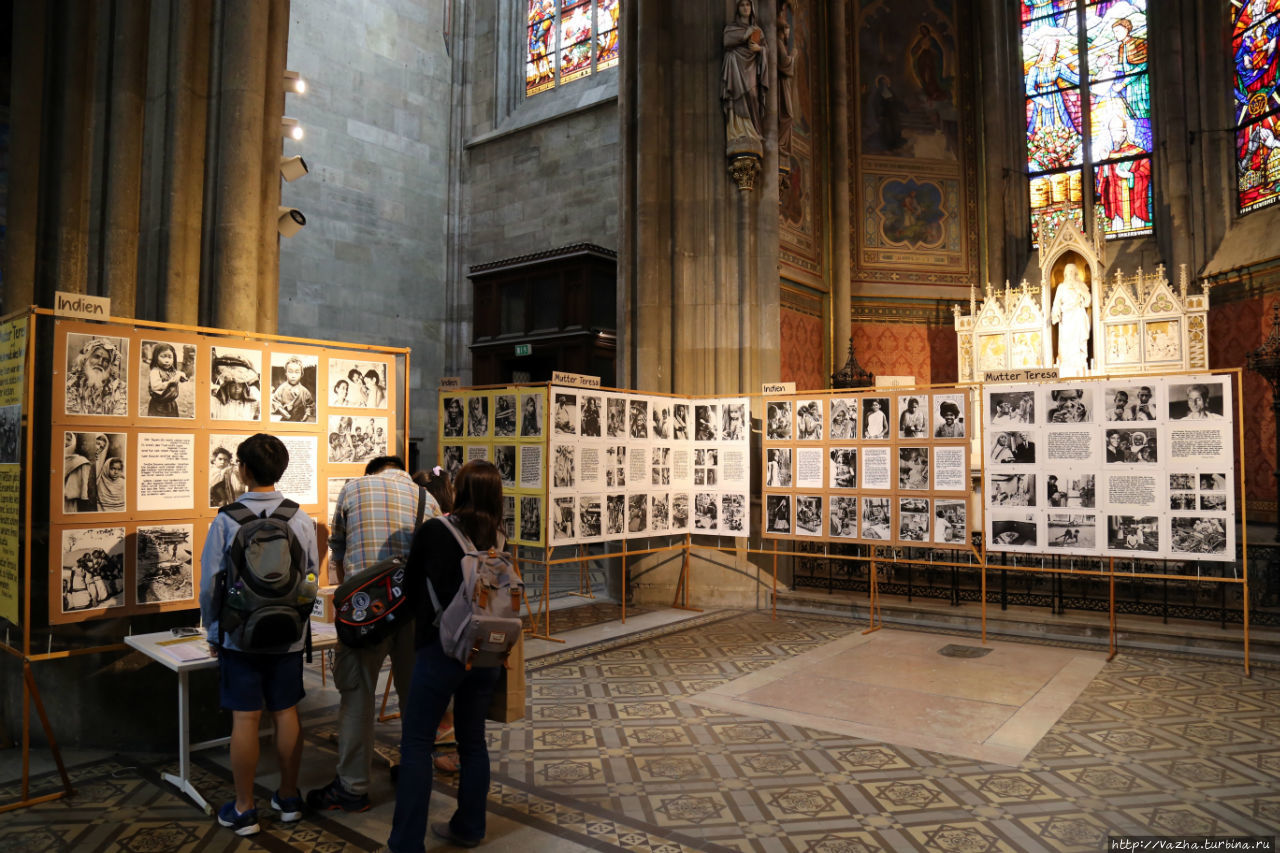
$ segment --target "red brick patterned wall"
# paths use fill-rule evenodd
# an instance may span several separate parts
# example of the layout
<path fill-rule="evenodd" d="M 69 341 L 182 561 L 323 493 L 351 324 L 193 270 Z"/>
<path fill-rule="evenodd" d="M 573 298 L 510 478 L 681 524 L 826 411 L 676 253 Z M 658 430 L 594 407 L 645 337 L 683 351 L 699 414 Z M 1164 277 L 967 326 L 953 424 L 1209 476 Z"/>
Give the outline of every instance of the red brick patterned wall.
<path fill-rule="evenodd" d="M 1275 465 L 1275 424 L 1272 410 L 1270 388 L 1264 379 L 1246 369 L 1243 373 L 1244 433 L 1244 447 L 1247 494 L 1250 500 L 1276 501 Z M 1275 296 L 1253 298 L 1212 307 L 1210 311 L 1209 330 L 1210 365 L 1214 368 L 1243 367 L 1248 353 L 1257 348 L 1271 327 L 1271 309 L 1276 300 Z"/>
<path fill-rule="evenodd" d="M 826 388 L 828 383 L 823 356 L 823 342 L 827 334 L 821 318 L 790 309 L 784 306 L 780 309 L 780 380 L 784 382 L 795 382 L 797 390 Z"/>
<path fill-rule="evenodd" d="M 922 324 L 857 322 L 852 325 L 852 337 L 856 355 L 861 365 L 878 376 L 914 376 L 916 383 L 925 384 L 932 381 L 930 327 Z"/>

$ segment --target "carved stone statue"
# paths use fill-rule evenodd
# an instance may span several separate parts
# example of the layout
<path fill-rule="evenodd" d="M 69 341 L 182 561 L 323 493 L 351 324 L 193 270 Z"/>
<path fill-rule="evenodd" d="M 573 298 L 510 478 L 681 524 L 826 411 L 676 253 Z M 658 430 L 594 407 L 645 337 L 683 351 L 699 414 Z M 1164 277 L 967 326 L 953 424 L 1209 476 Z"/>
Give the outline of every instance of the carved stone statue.
<path fill-rule="evenodd" d="M 725 27 L 723 33 L 723 57 L 721 98 L 726 120 L 727 153 L 731 155 L 752 153 L 759 157 L 763 155 L 764 122 L 768 56 L 762 30 L 758 23 L 753 0 L 738 0 L 734 20 Z"/>
<path fill-rule="evenodd" d="M 796 113 L 795 95 L 794 91 L 797 54 L 796 47 L 791 44 L 791 24 L 790 20 L 791 8 L 788 3 L 783 3 L 779 9 L 777 21 L 778 80 L 779 87 L 778 108 L 778 146 L 780 170 L 785 174 L 789 172 L 793 126 Z"/>
<path fill-rule="evenodd" d="M 1091 298 L 1089 287 L 1082 279 L 1077 263 L 1070 262 L 1065 265 L 1063 281 L 1055 289 L 1050 320 L 1058 326 L 1058 363 L 1061 377 L 1086 375 L 1088 364 L 1088 343 L 1091 332 L 1090 308 Z"/>

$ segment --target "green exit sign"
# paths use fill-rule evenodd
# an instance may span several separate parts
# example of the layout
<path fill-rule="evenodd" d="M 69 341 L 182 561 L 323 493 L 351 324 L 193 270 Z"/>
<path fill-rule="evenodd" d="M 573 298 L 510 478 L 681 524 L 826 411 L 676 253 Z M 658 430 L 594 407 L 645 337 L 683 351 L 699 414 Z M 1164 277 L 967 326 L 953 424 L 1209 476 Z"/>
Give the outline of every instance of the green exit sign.
<path fill-rule="evenodd" d="M 514 347 L 514 352 L 515 356 L 527 356 L 531 354 L 532 349 L 531 344 L 516 344 Z"/>

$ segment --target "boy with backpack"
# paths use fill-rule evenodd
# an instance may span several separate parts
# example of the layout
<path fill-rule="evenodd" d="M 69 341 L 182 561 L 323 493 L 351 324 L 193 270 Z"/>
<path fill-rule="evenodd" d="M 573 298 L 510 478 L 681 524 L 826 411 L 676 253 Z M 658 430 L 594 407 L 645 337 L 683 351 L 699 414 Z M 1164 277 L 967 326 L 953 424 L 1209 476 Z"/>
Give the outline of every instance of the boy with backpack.
<path fill-rule="evenodd" d="M 222 508 L 212 524 L 203 549 L 200 605 L 211 654 L 219 659 L 220 705 L 233 713 L 230 754 L 236 797 L 223 805 L 216 816 L 219 824 L 244 837 L 260 831 L 253 790 L 259 751 L 259 723 L 263 706 L 273 715 L 281 782 L 270 803 L 284 823 L 301 820 L 304 805 L 297 785 L 302 745 L 297 705 L 304 695 L 302 680 L 303 652 L 310 630 L 308 618 L 317 590 L 318 556 L 314 525 L 309 517 L 274 487 L 289 464 L 288 450 L 278 438 L 260 432 L 242 442 L 237 451 L 239 475 L 249 490 L 233 504 Z"/>

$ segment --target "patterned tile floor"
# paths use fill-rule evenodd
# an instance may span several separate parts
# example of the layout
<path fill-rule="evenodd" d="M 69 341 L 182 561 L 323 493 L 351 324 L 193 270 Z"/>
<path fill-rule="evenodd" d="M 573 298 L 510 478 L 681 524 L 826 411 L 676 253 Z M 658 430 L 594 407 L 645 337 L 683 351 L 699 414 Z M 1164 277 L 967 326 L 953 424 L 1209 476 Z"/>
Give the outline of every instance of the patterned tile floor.
<path fill-rule="evenodd" d="M 657 851 L 804 851 L 842 853 L 881 851 L 1100 851 L 1109 834 L 1270 835 L 1280 824 L 1280 669 L 1256 665 L 1248 678 L 1238 663 L 1188 656 L 1127 652 L 1109 662 L 1023 762 L 1008 767 L 698 708 L 687 697 L 860 630 L 865 624 L 828 617 L 721 611 L 612 641 L 557 652 L 530 661 L 530 716 L 525 721 L 489 730 L 495 766 L 490 811 L 582 849 Z M 176 851 L 248 849 L 157 782 L 160 765 L 131 769 L 120 757 L 77 769 L 80 796 L 0 816 L 0 850 Z M 271 824 L 259 839 L 260 849 L 330 851 L 377 849 L 377 842 L 339 820 L 311 816 L 292 828 Z M 329 737 L 337 710 L 334 700 L 308 712 L 308 761 L 331 762 Z M 207 753 L 197 767 L 215 802 L 231 789 L 224 754 Z M 394 753 L 390 728 L 379 748 Z"/>

